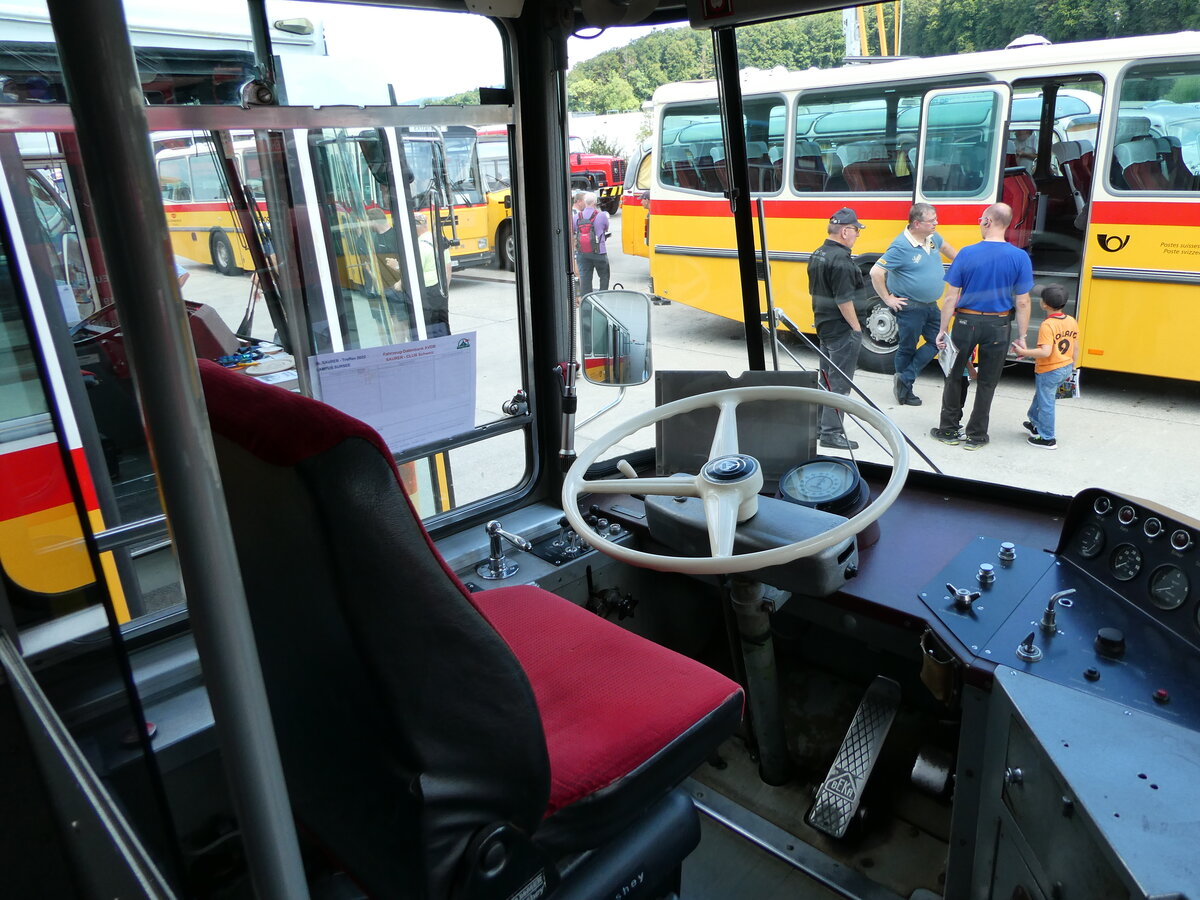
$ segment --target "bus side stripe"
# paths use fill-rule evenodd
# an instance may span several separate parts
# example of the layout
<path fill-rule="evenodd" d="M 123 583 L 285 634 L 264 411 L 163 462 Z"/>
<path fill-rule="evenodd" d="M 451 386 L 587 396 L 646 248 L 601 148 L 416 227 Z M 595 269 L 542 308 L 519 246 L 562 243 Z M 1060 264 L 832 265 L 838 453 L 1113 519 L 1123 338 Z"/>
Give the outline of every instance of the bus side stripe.
<path fill-rule="evenodd" d="M 1169 202 L 1157 200 L 1153 202 L 1097 201 L 1092 204 L 1091 227 L 1115 225 L 1149 225 L 1194 227 L 1200 224 L 1200 204 L 1195 203 Z"/>

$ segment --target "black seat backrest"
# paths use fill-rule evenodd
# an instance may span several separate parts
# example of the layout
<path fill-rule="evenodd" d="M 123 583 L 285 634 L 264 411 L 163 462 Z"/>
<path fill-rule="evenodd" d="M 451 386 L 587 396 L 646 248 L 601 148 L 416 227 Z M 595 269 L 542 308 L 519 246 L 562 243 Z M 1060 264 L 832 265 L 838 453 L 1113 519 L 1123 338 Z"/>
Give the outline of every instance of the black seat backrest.
<path fill-rule="evenodd" d="M 229 511 L 292 803 L 297 818 L 369 891 L 387 897 L 396 884 L 414 884 L 414 895 L 443 894 L 473 832 L 492 822 L 509 821 L 532 834 L 547 808 L 550 763 L 531 686 L 508 646 L 477 611 L 466 591 L 437 555 L 400 484 L 392 458 L 375 431 L 331 407 L 204 362 L 201 371 Z"/>

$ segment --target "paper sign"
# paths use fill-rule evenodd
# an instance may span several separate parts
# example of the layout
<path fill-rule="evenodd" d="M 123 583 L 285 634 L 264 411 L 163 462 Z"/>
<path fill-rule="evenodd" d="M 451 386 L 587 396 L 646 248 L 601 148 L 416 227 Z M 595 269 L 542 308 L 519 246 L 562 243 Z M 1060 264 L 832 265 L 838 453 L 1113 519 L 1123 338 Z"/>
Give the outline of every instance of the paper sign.
<path fill-rule="evenodd" d="M 380 434 L 394 453 L 468 431 L 474 427 L 476 384 L 476 333 L 472 332 L 401 344 L 319 355 L 312 361 L 321 400 L 373 426 Z"/>

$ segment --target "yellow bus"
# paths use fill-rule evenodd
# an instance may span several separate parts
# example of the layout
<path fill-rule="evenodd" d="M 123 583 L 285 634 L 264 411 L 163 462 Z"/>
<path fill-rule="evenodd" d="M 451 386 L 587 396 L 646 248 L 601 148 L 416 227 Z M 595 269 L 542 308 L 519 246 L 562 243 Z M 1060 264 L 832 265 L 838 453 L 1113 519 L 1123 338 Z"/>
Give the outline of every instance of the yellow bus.
<path fill-rule="evenodd" d="M 1003 199 L 1017 211 L 1007 239 L 1030 252 L 1037 284 L 1064 283 L 1083 334 L 1084 367 L 1192 380 L 1200 377 L 1189 342 L 1200 298 L 1200 33 L 1187 33 L 1019 48 L 801 72 L 747 70 L 742 76 L 751 193 L 763 203 L 774 300 L 804 330 L 812 329 L 806 267 L 810 253 L 824 240 L 829 214 L 849 205 L 868 226 L 855 247 L 858 262 L 867 270 L 905 225 L 909 204 L 921 200 L 936 205 L 943 235 L 957 247 L 979 240 L 978 217 L 989 204 Z M 666 84 L 654 94 L 655 138 L 649 247 L 653 291 L 660 297 L 731 317 L 742 317 L 733 222 L 725 192 L 730 188 L 714 82 Z M 893 314 L 869 289 L 859 308 L 865 337 L 860 366 L 891 372 L 898 329 Z M 1031 132 L 1038 158 L 1030 170 L 1015 163 L 1016 132 Z M 1154 314 L 1139 300 L 1154 292 Z"/>
<path fill-rule="evenodd" d="M 229 199 L 229 187 L 222 167 L 219 148 L 198 134 L 194 139 L 158 137 L 157 142 L 183 146 L 169 146 L 156 154 L 156 165 L 163 202 L 175 254 L 194 261 L 211 265 L 221 274 L 233 276 L 255 268 Z M 257 148 L 253 139 L 233 140 L 235 159 L 243 185 L 248 186 L 265 216 L 265 206 L 261 206 L 262 176 L 258 166 Z"/>

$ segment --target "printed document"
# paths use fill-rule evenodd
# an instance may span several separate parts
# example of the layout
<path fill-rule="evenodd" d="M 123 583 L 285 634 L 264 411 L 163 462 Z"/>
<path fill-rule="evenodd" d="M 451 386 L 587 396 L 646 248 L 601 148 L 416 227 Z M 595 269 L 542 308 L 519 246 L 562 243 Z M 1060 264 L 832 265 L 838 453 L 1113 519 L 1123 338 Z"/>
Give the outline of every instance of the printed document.
<path fill-rule="evenodd" d="M 321 400 L 369 424 L 378 431 L 390 449 L 399 452 L 474 429 L 476 388 L 476 332 L 470 332 L 394 345 L 319 355 L 313 358 L 314 389 Z"/>
<path fill-rule="evenodd" d="M 946 346 L 938 352 L 938 360 L 945 376 L 949 376 L 952 367 L 957 357 L 958 352 L 949 334 L 946 334 Z"/>

